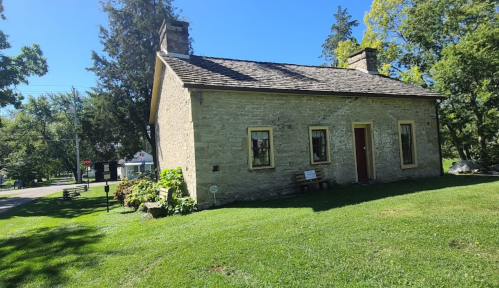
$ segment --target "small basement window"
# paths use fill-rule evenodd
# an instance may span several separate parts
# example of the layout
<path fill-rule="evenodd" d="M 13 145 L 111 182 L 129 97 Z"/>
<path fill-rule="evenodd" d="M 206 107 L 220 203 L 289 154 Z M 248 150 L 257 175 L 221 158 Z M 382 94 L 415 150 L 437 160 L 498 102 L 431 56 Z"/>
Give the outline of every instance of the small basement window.
<path fill-rule="evenodd" d="M 329 132 L 329 127 L 325 126 L 311 126 L 309 128 L 310 152 L 311 164 L 330 163 L 330 155 Z"/>
<path fill-rule="evenodd" d="M 249 169 L 274 168 L 273 143 L 273 132 L 271 127 L 248 127 L 249 151 Z"/>

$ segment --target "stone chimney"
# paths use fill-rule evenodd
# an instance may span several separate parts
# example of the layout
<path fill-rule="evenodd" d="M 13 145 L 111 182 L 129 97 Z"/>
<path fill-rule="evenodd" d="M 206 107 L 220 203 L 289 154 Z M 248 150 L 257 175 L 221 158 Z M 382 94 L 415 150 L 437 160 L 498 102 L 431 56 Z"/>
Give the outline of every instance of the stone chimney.
<path fill-rule="evenodd" d="M 347 55 L 347 59 L 348 63 L 350 69 L 355 69 L 371 74 L 378 74 L 377 63 L 377 50 L 373 48 L 366 48 Z"/>
<path fill-rule="evenodd" d="M 180 58 L 189 59 L 189 37 L 188 28 L 189 24 L 188 22 L 169 20 L 165 20 L 162 25 L 159 32 L 160 38 L 160 44 L 161 50 L 170 56 Z"/>

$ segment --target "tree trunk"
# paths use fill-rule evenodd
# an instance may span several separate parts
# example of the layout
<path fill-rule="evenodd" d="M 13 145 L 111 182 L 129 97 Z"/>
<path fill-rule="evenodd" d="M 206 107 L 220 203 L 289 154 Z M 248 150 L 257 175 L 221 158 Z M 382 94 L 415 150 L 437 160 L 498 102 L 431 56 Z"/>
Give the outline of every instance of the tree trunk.
<path fill-rule="evenodd" d="M 486 148 L 485 133 L 483 127 L 483 114 L 480 110 L 480 107 L 478 107 L 478 104 L 474 95 L 471 95 L 470 104 L 476 120 L 479 149 L 479 154 L 480 160 L 485 161 L 487 160 L 487 153 Z"/>
<path fill-rule="evenodd" d="M 470 150 L 470 146 L 471 145 L 467 144 L 465 146 L 464 144 L 464 149 L 467 156 L 467 159 L 470 160 L 472 159 L 472 154 Z"/>
<path fill-rule="evenodd" d="M 453 143 L 455 147 L 458 152 L 459 156 L 461 160 L 466 160 L 467 158 L 465 154 L 464 153 L 463 148 L 460 144 L 460 142 L 459 138 L 458 138 L 455 130 L 450 124 L 446 124 L 446 127 L 449 132 L 450 135 Z"/>
<path fill-rule="evenodd" d="M 480 121 L 477 121 L 477 126 L 478 140 L 480 151 L 480 160 L 485 161 L 487 161 L 488 156 L 487 154 L 487 150 L 486 143 L 483 126 L 483 119 L 480 119 Z"/>

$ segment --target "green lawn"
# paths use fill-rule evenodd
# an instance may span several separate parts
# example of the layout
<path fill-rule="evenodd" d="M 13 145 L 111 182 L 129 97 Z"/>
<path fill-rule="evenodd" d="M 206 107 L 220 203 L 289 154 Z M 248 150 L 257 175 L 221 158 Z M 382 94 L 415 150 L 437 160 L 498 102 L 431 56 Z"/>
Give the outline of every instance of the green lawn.
<path fill-rule="evenodd" d="M 0 214 L 0 287 L 235 287 L 387 287 L 404 286 L 427 287 L 499 287 L 499 176 L 450 176 L 446 177 L 375 186 L 349 186 L 307 196 L 243 203 L 184 216 L 150 219 L 146 214 L 134 213 L 112 202 L 111 214 L 106 213 L 103 187 L 93 188 L 75 200 L 64 202 L 59 199 L 60 192 Z"/>

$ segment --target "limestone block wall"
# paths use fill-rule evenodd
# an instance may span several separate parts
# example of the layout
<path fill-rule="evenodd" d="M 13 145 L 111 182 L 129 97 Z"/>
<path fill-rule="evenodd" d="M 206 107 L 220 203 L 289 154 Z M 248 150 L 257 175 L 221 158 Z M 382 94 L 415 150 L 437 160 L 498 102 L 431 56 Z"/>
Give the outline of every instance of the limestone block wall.
<path fill-rule="evenodd" d="M 197 203 L 203 208 L 213 204 L 213 195 L 208 192 L 210 185 L 218 185 L 217 203 L 273 197 L 297 192 L 293 171 L 312 169 L 318 166 L 324 169 L 327 176 L 340 183 L 351 183 L 356 181 L 356 174 L 354 158 L 353 122 L 373 122 L 374 162 L 377 181 L 390 181 L 413 177 L 438 176 L 440 167 L 434 101 L 430 100 L 414 99 L 315 96 L 267 94 L 212 91 L 204 91 L 204 100 L 201 105 L 192 95 L 192 121 L 194 130 Z M 248 127 L 271 126 L 273 130 L 275 168 L 256 170 L 250 170 L 248 164 Z M 413 120 L 415 124 L 416 143 L 418 167 L 402 170 L 400 163 L 398 127 L 398 120 Z M 328 126 L 330 134 L 331 164 L 310 165 L 309 126 Z M 213 171 L 213 166 L 218 166 L 218 171 Z"/>
<path fill-rule="evenodd" d="M 195 169 L 194 138 L 191 111 L 191 101 L 190 94 L 187 89 L 183 88 L 180 80 L 171 70 L 168 66 L 164 66 L 163 78 L 158 107 L 157 118 L 155 125 L 156 131 L 156 143 L 159 171 L 161 171 L 166 168 L 172 168 L 181 167 L 191 197 L 196 198 L 196 180 Z"/>

